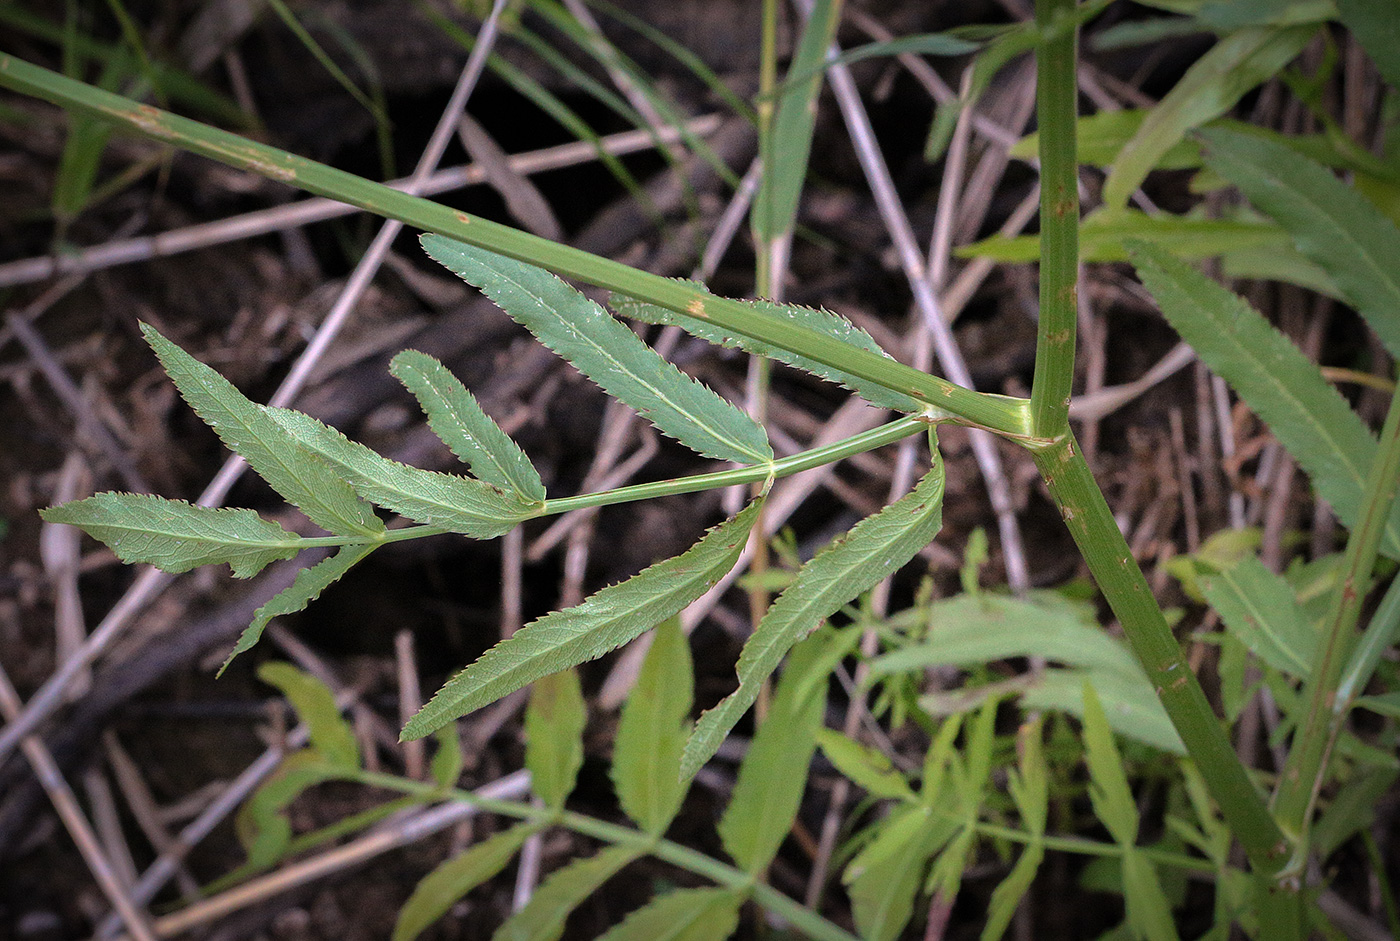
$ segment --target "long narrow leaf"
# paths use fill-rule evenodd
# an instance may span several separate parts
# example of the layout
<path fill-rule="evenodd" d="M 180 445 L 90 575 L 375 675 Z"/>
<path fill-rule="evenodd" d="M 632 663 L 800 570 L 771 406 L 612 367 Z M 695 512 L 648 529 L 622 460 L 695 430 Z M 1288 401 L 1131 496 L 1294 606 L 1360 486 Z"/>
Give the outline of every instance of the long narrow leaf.
<path fill-rule="evenodd" d="M 421 469 L 394 462 L 301 412 L 282 409 L 266 409 L 267 413 L 306 449 L 330 465 L 360 495 L 413 521 L 478 538 L 492 538 L 503 534 L 539 512 L 539 504 L 526 503 L 479 480 Z"/>
<path fill-rule="evenodd" d="M 1123 147 L 1111 168 L 1103 190 L 1103 204 L 1112 209 L 1125 208 L 1129 198 L 1159 161 L 1192 129 L 1226 112 L 1246 93 L 1281 70 L 1300 52 L 1317 30 L 1316 25 L 1278 29 L 1265 27 L 1242 29 L 1226 37 L 1193 64 L 1186 74 L 1150 113 L 1132 139 Z"/>
<path fill-rule="evenodd" d="M 680 777 L 681 759 L 689 729 L 688 718 L 693 699 L 692 663 L 687 639 L 675 617 L 657 627 L 635 685 L 623 707 L 615 738 L 611 774 L 618 800 L 624 812 L 645 832 L 660 834 L 672 821 L 688 788 L 689 780 Z"/>
<path fill-rule="evenodd" d="M 642 855 L 641 849 L 625 846 L 611 846 L 588 858 L 576 860 L 551 874 L 534 893 L 526 906 L 513 914 L 492 936 L 492 941 L 557 941 L 563 934 L 569 914 L 625 866 Z"/>
<path fill-rule="evenodd" d="M 725 330 L 706 320 L 684 314 L 615 293 L 610 302 L 613 309 L 623 316 L 649 323 L 676 326 L 706 341 L 728 348 L 737 348 L 754 355 L 774 359 L 856 392 L 872 404 L 901 412 L 920 412 L 925 407 L 915 399 L 838 369 L 769 344 Z M 746 301 L 747 305 L 758 311 L 785 319 L 866 351 L 889 357 L 870 335 L 839 315 L 826 310 L 764 301 Z M 686 282 L 698 290 L 705 290 L 704 286 L 694 282 Z"/>
<path fill-rule="evenodd" d="M 497 875 L 511 860 L 528 837 L 539 829 L 538 825 L 521 823 L 484 841 L 445 861 L 421 880 L 399 913 L 391 941 L 413 941 L 428 927 L 440 918 L 469 891 Z"/>
<path fill-rule="evenodd" d="M 759 873 L 768 866 L 790 831 L 800 805 L 816 743 L 815 734 L 822 721 L 826 700 L 824 684 L 815 689 L 810 681 L 814 669 L 823 665 L 822 652 L 830 633 L 814 636 L 794 650 L 765 720 L 753 738 L 739 772 L 730 802 L 717 828 L 725 849 L 740 868 L 750 873 Z"/>
<path fill-rule="evenodd" d="M 1280 142 L 1254 134 L 1241 134 L 1222 129 L 1206 129 L 1200 133 L 1207 145 L 1206 164 L 1236 185 L 1252 203 L 1274 218 L 1289 232 L 1299 251 L 1322 268 L 1373 329 L 1392 356 L 1400 357 L 1400 272 L 1395 264 L 1400 255 L 1400 229 L 1354 188 L 1341 182 L 1330 170 L 1302 156 Z"/>
<path fill-rule="evenodd" d="M 304 449 L 259 406 L 245 398 L 228 380 L 143 323 L 140 329 L 184 399 L 229 448 L 243 457 L 254 471 L 319 526 L 339 535 L 373 535 L 384 532 L 384 525 L 346 483 L 337 477 L 326 465 Z"/>
<path fill-rule="evenodd" d="M 576 672 L 570 669 L 542 677 L 533 684 L 524 722 L 526 742 L 525 765 L 530 772 L 533 790 L 547 807 L 560 808 L 573 790 L 584 755 L 582 735 L 587 722 L 587 711 Z"/>
<path fill-rule="evenodd" d="M 389 369 L 419 401 L 435 434 L 482 480 L 502 490 L 515 493 L 525 502 L 542 502 L 547 494 L 537 471 L 519 447 L 481 408 L 474 396 L 435 358 L 415 350 L 406 350 L 395 356 Z"/>
<path fill-rule="evenodd" d="M 595 303 L 544 269 L 437 235 L 427 235 L 421 241 L 428 254 L 463 279 L 478 287 L 505 311 L 612 396 L 642 414 L 661 431 L 704 456 L 746 464 L 771 462 L 772 450 L 763 431 L 751 417 L 669 363 Z"/>
<path fill-rule="evenodd" d="M 333 556 L 299 572 L 291 585 L 284 589 L 257 610 L 251 624 L 243 631 L 233 649 L 220 668 L 219 673 L 223 672 L 237 655 L 250 649 L 257 643 L 266 626 L 273 618 L 303 610 L 327 588 L 341 578 L 347 571 L 377 548 L 377 544 L 346 546 Z"/>
<path fill-rule="evenodd" d="M 148 563 L 174 575 L 200 566 L 227 562 L 236 578 L 252 577 L 271 562 L 292 557 L 299 551 L 300 538 L 249 509 L 214 509 L 154 496 L 110 492 L 39 511 L 47 523 L 74 525 L 110 547 L 124 563 Z"/>
<path fill-rule="evenodd" d="M 945 471 L 935 449 L 934 466 L 907 496 L 857 524 L 845 537 L 834 542 L 798 572 L 796 579 L 770 608 L 744 646 L 737 667 L 739 688 L 714 708 L 703 713 L 686 748 L 684 772 L 692 775 L 714 754 L 721 742 L 756 699 L 760 688 L 792 646 L 843 605 L 898 570 L 932 540 L 940 528 Z"/>
<path fill-rule="evenodd" d="M 1366 475 L 1378 449 L 1375 437 L 1312 363 L 1289 341 L 1240 298 L 1187 265 L 1155 247 L 1140 242 L 1129 245 L 1140 277 L 1157 301 L 1167 319 L 1212 370 L 1223 377 L 1270 428 L 1276 437 L 1310 476 L 1319 495 L 1328 502 L 1345 525 L 1354 525 L 1361 510 Z M 1400 506 L 1388 522 L 1380 550 L 1390 558 L 1400 558 Z"/>
<path fill-rule="evenodd" d="M 1242 640 L 1252 652 L 1271 667 L 1295 677 L 1306 679 L 1311 672 L 1318 639 L 1317 635 L 1299 606 L 1287 581 L 1266 569 L 1255 557 L 1249 556 L 1231 568 L 1202 580 L 1206 599 L 1219 614 L 1230 632 Z"/>
<path fill-rule="evenodd" d="M 740 907 L 746 898 L 744 893 L 724 888 L 679 889 L 657 898 L 641 908 L 629 914 L 625 920 L 600 937 L 597 941 L 728 941 L 737 926 Z"/>
<path fill-rule="evenodd" d="M 653 565 L 627 581 L 603 589 L 575 607 L 550 614 L 526 626 L 491 649 L 446 684 L 406 725 L 401 736 L 406 740 L 419 738 L 541 677 L 604 655 L 672 616 L 713 586 L 736 563 L 756 518 L 759 504 L 754 503 L 731 519 L 710 530 L 696 545 L 677 557 Z"/>

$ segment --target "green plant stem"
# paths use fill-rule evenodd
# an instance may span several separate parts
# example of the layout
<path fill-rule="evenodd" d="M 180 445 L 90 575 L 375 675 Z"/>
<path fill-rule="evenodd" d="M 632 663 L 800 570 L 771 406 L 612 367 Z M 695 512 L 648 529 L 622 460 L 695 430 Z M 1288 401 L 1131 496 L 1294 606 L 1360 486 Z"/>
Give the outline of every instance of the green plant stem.
<path fill-rule="evenodd" d="M 1074 0 L 1036 0 L 1036 23 L 1041 35 L 1037 50 L 1037 117 L 1041 167 L 1039 305 L 1037 341 L 1030 407 L 1032 429 L 1038 437 L 1056 438 L 1068 429 L 1068 412 L 1073 378 L 1076 340 L 1079 208 L 1077 182 L 1076 127 L 1076 95 L 1077 28 Z"/>
<path fill-rule="evenodd" d="M 1224 816 L 1257 871 L 1272 875 L 1285 864 L 1290 845 L 1268 810 L 1261 795 L 1239 759 L 1165 619 L 1073 437 L 1069 432 L 1057 445 L 1034 452 L 1035 462 L 1072 536 L 1120 623 L 1135 653 L 1155 687 L 1165 709 Z"/>
<path fill-rule="evenodd" d="M 501 799 L 483 798 L 461 789 L 444 790 L 439 786 L 375 772 L 357 771 L 352 779 L 368 785 L 430 799 L 444 797 L 469 803 L 481 810 L 516 819 L 549 825 L 557 825 L 611 844 L 636 849 L 707 879 L 720 886 L 749 893 L 760 906 L 786 920 L 806 937 L 822 941 L 858 941 L 855 937 L 789 897 L 757 881 L 753 875 L 727 865 L 714 858 L 658 836 L 577 813 Z"/>
<path fill-rule="evenodd" d="M 1297 732 L 1275 795 L 1274 810 L 1280 825 L 1297 839 L 1297 851 L 1284 877 L 1300 879 L 1305 865 L 1310 822 L 1329 756 L 1345 716 L 1346 703 L 1337 700 L 1338 686 L 1349 654 L 1376 560 L 1381 538 L 1400 484 L 1400 392 L 1392 398 L 1376 455 L 1365 482 L 1365 503 L 1347 542 L 1340 579 L 1333 591 L 1317 661 L 1303 688 L 1308 708 Z"/>
<path fill-rule="evenodd" d="M 809 329 L 757 312 L 743 303 L 709 295 L 685 283 L 655 275 L 427 200 L 93 87 L 8 55 L 0 55 L 0 86 L 111 121 L 146 137 L 165 141 L 226 164 L 257 173 L 314 194 L 326 196 L 424 230 L 445 235 L 585 282 L 700 318 L 753 339 L 780 347 L 916 398 L 962 421 L 1019 439 L 1031 436 L 1026 400 L 983 395 Z"/>

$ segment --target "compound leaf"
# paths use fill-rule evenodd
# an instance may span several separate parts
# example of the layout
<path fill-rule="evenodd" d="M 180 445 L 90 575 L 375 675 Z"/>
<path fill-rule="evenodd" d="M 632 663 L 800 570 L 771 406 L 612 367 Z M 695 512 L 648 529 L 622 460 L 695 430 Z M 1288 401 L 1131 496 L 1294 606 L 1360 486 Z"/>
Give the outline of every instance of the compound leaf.
<path fill-rule="evenodd" d="M 227 563 L 236 577 L 250 578 L 271 562 L 294 556 L 299 550 L 301 538 L 248 509 L 215 509 L 149 495 L 109 492 L 39 511 L 45 522 L 74 525 L 110 547 L 124 563 L 149 563 L 169 573 L 178 574 L 203 565 Z"/>
<path fill-rule="evenodd" d="M 323 462 L 302 448 L 263 408 L 247 399 L 225 378 L 143 323 L 140 329 L 184 399 L 232 451 L 242 456 L 251 468 L 288 501 L 301 509 L 316 525 L 339 535 L 371 536 L 384 532 L 384 525 L 346 482 L 337 477 Z"/>
<path fill-rule="evenodd" d="M 486 294 L 507 313 L 609 394 L 646 417 L 657 429 L 704 456 L 744 464 L 767 463 L 774 457 L 764 431 L 751 417 L 669 363 L 602 308 L 546 270 L 438 235 L 425 235 L 421 243 L 430 256 Z"/>
<path fill-rule="evenodd" d="M 407 724 L 401 735 L 405 740 L 419 738 L 548 674 L 572 667 L 615 649 L 678 612 L 718 582 L 735 564 L 757 516 L 758 503 L 753 504 L 731 519 L 710 530 L 697 544 L 681 555 L 653 565 L 628 580 L 603 589 L 573 608 L 551 613 L 527 625 L 491 649 L 447 683 Z"/>
<path fill-rule="evenodd" d="M 390 370 L 418 400 L 433 431 L 459 459 L 468 464 L 478 478 L 502 490 L 515 493 L 525 502 L 538 503 L 545 499 L 546 491 L 539 474 L 519 446 L 486 414 L 470 391 L 440 362 L 427 354 L 414 350 L 406 350 L 393 357 Z"/>
<path fill-rule="evenodd" d="M 539 512 L 539 504 L 528 504 L 479 480 L 415 468 L 389 459 L 301 412 L 268 408 L 267 412 L 301 444 L 339 472 L 360 495 L 417 522 L 481 539 L 498 537 Z"/>
<path fill-rule="evenodd" d="M 347 571 L 377 548 L 377 544 L 345 546 L 334 555 L 311 567 L 298 572 L 291 585 L 281 591 L 256 611 L 252 622 L 244 631 L 219 670 L 220 675 L 237 655 L 250 649 L 257 643 L 266 626 L 273 618 L 303 610 L 328 587 L 344 575 Z"/>
<path fill-rule="evenodd" d="M 941 527 L 941 512 L 945 481 L 942 463 L 935 450 L 933 467 L 909 494 L 853 527 L 850 532 L 827 547 L 797 573 L 796 578 L 771 607 L 743 647 L 737 667 L 739 689 L 701 717 L 686 749 L 683 774 L 692 775 L 715 753 L 723 739 L 757 698 L 760 688 L 790 648 L 843 605 L 899 569 L 931 541 Z"/>

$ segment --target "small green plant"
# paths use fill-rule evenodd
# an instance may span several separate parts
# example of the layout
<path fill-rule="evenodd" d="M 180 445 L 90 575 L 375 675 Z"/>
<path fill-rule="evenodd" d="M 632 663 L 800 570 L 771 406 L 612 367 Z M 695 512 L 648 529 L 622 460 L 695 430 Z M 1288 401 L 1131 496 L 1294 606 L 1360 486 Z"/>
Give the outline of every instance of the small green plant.
<path fill-rule="evenodd" d="M 887 811 L 862 832 L 844 872 L 862 938 L 897 938 L 921 891 L 950 906 L 978 841 L 1025 846 L 994 900 L 985 937 L 999 936 L 1048 848 L 1095 853 L 1118 863 L 1103 879 L 1123 892 L 1131 937 L 1174 938 L 1173 889 L 1159 867 L 1206 870 L 1216 878 L 1217 937 L 1234 922 L 1270 941 L 1302 938 L 1322 916 L 1308 894 L 1308 869 L 1364 824 L 1363 798 L 1397 772 L 1394 757 L 1346 732 L 1351 708 L 1371 709 L 1395 744 L 1396 693 L 1366 694 L 1400 628 L 1400 592 L 1394 580 L 1364 630 L 1358 630 L 1373 580 L 1394 574 L 1378 557 L 1400 558 L 1400 406 L 1394 401 L 1378 439 L 1304 356 L 1245 303 L 1167 250 L 1187 239 L 1257 275 L 1283 246 L 1296 281 L 1324 288 L 1359 310 L 1393 356 L 1400 356 L 1400 230 L 1381 207 L 1394 205 L 1394 154 L 1374 159 L 1330 135 L 1323 159 L 1370 175 L 1349 186 L 1316 160 L 1316 143 L 1213 122 L 1256 85 L 1281 71 L 1334 13 L 1328 4 L 1205 4 L 1194 21 L 1223 38 L 1152 112 L 1077 122 L 1075 72 L 1079 24 L 1106 5 L 1039 0 L 1034 24 L 1000 31 L 982 53 L 969 99 L 1016 50 L 1037 52 L 1041 224 L 1037 243 L 985 242 L 971 250 L 1040 260 L 1040 311 L 1033 386 L 1026 400 L 978 393 L 899 364 L 854 326 L 825 311 L 714 296 L 699 284 L 664 279 L 417 198 L 118 96 L 8 57 L 0 57 L 0 84 L 418 227 L 427 253 L 480 290 L 602 388 L 697 454 L 740 466 L 676 481 L 563 497 L 549 496 L 527 458 L 439 363 L 420 353 L 401 353 L 392 370 L 421 403 L 431 427 L 473 475 L 435 473 L 395 463 L 300 412 L 262 407 L 150 327 L 144 333 L 183 397 L 256 472 L 328 535 L 299 537 L 245 509 L 214 510 L 143 495 L 105 494 L 45 511 L 45 519 L 81 526 L 127 560 L 177 571 L 224 562 L 240 577 L 311 547 L 338 549 L 261 609 L 233 652 L 247 650 L 271 618 L 301 609 L 374 549 L 391 541 L 453 533 L 491 539 L 529 519 L 577 508 L 737 484 L 756 485 L 753 502 L 680 555 L 525 627 L 454 677 L 403 730 L 409 739 L 441 732 L 457 718 L 533 682 L 529 763 L 544 807 L 482 805 L 524 822 L 442 865 L 404 908 L 399 937 L 412 937 L 463 893 L 501 869 L 539 826 L 562 824 L 613 845 L 553 876 L 503 936 L 553 937 L 572 905 L 632 860 L 649 853 L 710 879 L 717 887 L 664 895 L 608 937 L 654 937 L 657 920 L 708 925 L 682 937 L 721 937 L 749 897 L 816 938 L 846 935 L 758 882 L 790 824 L 815 745 Z M 1315 602 L 1250 560 L 1192 571 L 1229 630 L 1222 641 L 1227 711 L 1241 699 L 1243 650 L 1258 657 L 1292 734 L 1285 766 L 1272 775 L 1244 766 L 1135 562 L 1068 426 L 1075 346 L 1077 265 L 1085 258 L 1130 258 L 1170 322 L 1265 421 L 1351 531 Z M 934 739 L 916 781 L 856 742 L 819 729 L 823 683 L 855 635 L 814 628 L 913 557 L 939 531 L 944 478 L 933 427 L 946 422 L 987 430 L 1026 448 L 1125 634 L 1135 662 L 1064 599 L 965 596 L 924 609 L 985 628 L 891 631 L 871 677 L 890 708 L 908 711 L 911 671 L 1027 654 L 1055 664 L 1011 688 L 974 690 L 967 706 L 914 701 Z M 636 831 L 565 812 L 576 766 L 583 708 L 570 670 L 667 621 L 733 568 L 773 480 L 926 431 L 930 432 L 931 467 L 913 492 L 858 524 L 802 568 L 757 623 L 738 663 L 738 688 L 686 733 L 689 694 L 658 701 L 653 678 L 685 671 L 671 627 L 648 660 L 649 679 L 630 706 L 612 766 L 620 800 Z M 778 460 L 758 422 L 661 359 L 613 316 L 555 275 L 611 289 L 615 311 L 802 368 L 905 416 L 837 444 Z M 331 777 L 387 787 L 418 798 L 456 798 L 452 736 L 442 736 L 435 786 L 367 773 L 324 696 L 273 672 L 313 728 L 313 748 L 250 806 L 252 860 L 266 866 L 292 845 L 280 811 L 303 787 Z M 990 770 L 1013 765 L 995 730 L 997 703 L 1014 691 L 1031 707 L 1069 711 L 1082 718 L 1089 804 L 1113 840 L 1110 850 L 1047 836 L 1048 770 L 1036 721 L 1022 735 L 1008 802 L 992 797 Z M 735 868 L 674 847 L 660 838 L 689 779 L 713 754 L 787 655 L 789 663 L 719 833 Z M 1152 168 L 1202 164 L 1215 179 L 1233 182 L 1261 213 L 1221 221 L 1134 213 L 1126 203 Z M 1167 828 L 1198 856 L 1139 845 L 1141 822 L 1111 730 L 1175 755 Z M 770 247 L 788 235 L 801 166 L 767 191 L 755 232 Z M 1097 155 L 1107 166 L 1103 208 L 1080 225 L 1076 165 Z M 1381 3 L 1350 0 L 1337 8 L 1353 31 L 1375 25 Z M 772 154 L 779 135 L 810 136 L 810 124 L 779 111 L 763 135 Z M 816 84 L 799 75 L 770 94 L 804 112 Z M 818 63 L 834 4 L 817 14 L 803 60 Z M 1395 50 L 1379 49 L 1376 64 L 1396 84 Z M 1229 862 L 1236 841 L 1250 862 L 1246 873 Z M 782 795 L 771 819 L 751 808 Z M 936 122 L 930 148 L 940 148 L 947 117 Z M 993 811 L 1018 820 L 1014 827 L 989 822 Z M 389 528 L 375 507 L 406 521 Z"/>

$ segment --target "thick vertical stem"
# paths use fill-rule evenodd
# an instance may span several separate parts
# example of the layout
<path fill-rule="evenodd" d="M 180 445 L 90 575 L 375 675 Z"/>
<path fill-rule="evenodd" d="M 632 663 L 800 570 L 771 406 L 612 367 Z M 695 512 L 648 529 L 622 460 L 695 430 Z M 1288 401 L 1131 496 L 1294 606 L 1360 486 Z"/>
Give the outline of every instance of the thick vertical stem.
<path fill-rule="evenodd" d="M 1037 53 L 1037 115 L 1041 164 L 1039 320 L 1031 403 L 1032 429 L 1038 437 L 1056 437 L 1067 430 L 1076 340 L 1079 211 L 1076 148 L 1077 86 L 1076 82 L 1077 36 L 1074 0 L 1036 0 L 1036 21 L 1042 37 Z"/>
<path fill-rule="evenodd" d="M 1072 435 L 1068 431 L 1058 444 L 1036 452 L 1035 461 L 1070 532 L 1116 616 L 1185 745 L 1232 830 L 1242 844 L 1256 870 L 1268 874 L 1278 871 L 1286 861 L 1291 846 L 1270 814 L 1261 795 L 1237 757 L 1229 739 L 1178 645 Z"/>

